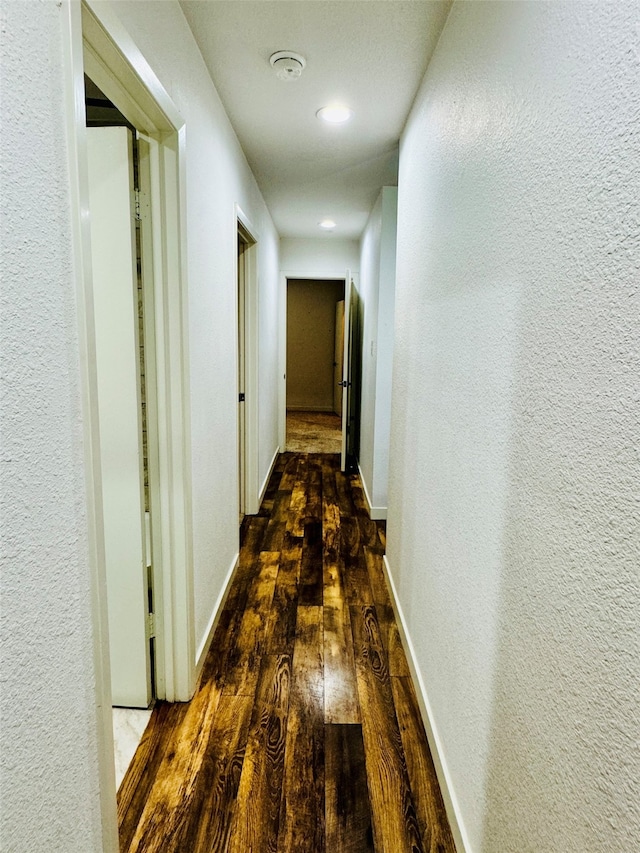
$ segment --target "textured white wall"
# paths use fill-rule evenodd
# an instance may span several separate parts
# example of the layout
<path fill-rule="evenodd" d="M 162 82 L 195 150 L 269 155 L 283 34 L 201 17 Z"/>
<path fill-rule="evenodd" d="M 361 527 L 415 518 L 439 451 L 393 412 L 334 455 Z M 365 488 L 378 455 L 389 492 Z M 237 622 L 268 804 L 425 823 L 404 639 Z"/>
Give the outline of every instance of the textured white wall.
<path fill-rule="evenodd" d="M 2 130 L 0 135 L 2 316 L 0 337 L 2 397 L 0 412 L 1 472 L 0 486 L 1 568 L 0 773 L 0 849 L 6 853 L 48 850 L 63 853 L 88 853 L 103 850 L 98 784 L 97 695 L 94 683 L 91 602 L 80 401 L 80 372 L 72 256 L 65 120 L 62 35 L 67 11 L 62 3 L 8 3 L 1 6 Z"/>
<path fill-rule="evenodd" d="M 363 304 L 361 402 L 361 414 L 359 463 L 362 479 L 369 496 L 373 488 L 374 466 L 376 375 L 378 301 L 380 277 L 380 247 L 382 224 L 382 194 L 380 194 L 371 212 L 360 242 L 360 271 L 359 294 Z"/>
<path fill-rule="evenodd" d="M 330 236 L 326 236 L 315 239 L 295 238 L 282 238 L 280 242 L 280 267 L 283 272 L 307 275 L 316 278 L 336 276 L 344 276 L 346 270 L 357 271 L 359 267 L 359 259 L 358 242 L 354 240 L 346 240 Z"/>
<path fill-rule="evenodd" d="M 388 554 L 463 826 L 474 853 L 626 853 L 640 848 L 639 684 L 640 680 L 640 466 L 640 275 L 639 36 L 637 3 L 455 3 L 400 144 L 399 233 Z"/>
<path fill-rule="evenodd" d="M 388 467 L 390 432 L 395 286 L 397 209 L 397 188 L 384 186 L 371 213 L 360 243 L 360 269 L 359 292 L 364 304 L 360 453 L 359 464 L 365 487 L 372 506 L 378 509 L 377 516 L 384 515 L 387 505 Z"/>
<path fill-rule="evenodd" d="M 236 247 L 234 204 L 238 203 L 256 230 L 259 291 L 259 483 L 264 479 L 277 445 L 278 411 L 277 396 L 279 297 L 278 236 L 181 10 L 177 2 L 114 2 L 110 4 L 174 101 L 187 125 L 187 215 L 192 425 L 194 544 L 194 575 L 196 646 L 203 640 L 218 594 L 238 545 L 237 452 L 236 283 L 234 273 Z"/>

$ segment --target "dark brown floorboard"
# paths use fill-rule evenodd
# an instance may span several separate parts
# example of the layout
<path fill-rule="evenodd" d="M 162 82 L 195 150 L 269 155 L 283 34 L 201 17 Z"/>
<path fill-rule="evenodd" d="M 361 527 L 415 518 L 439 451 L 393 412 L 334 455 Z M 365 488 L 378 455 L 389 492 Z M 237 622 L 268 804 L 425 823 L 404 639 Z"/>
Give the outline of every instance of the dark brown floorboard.
<path fill-rule="evenodd" d="M 370 521 L 358 476 L 341 474 L 338 455 L 284 453 L 278 459 L 258 515 L 244 517 L 240 533 L 240 558 L 193 701 L 182 705 L 159 702 L 117 795 L 121 853 L 411 853 L 456 853 L 383 571 L 385 523 Z"/>

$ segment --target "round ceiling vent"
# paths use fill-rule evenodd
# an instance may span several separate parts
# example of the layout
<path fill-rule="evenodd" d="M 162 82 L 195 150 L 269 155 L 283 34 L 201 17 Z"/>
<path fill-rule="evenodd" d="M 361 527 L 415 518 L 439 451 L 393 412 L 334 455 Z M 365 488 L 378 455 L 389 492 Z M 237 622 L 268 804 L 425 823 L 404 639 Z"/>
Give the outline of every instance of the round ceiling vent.
<path fill-rule="evenodd" d="M 274 69 L 278 78 L 285 81 L 293 81 L 298 79 L 301 75 L 306 65 L 306 60 L 299 54 L 286 50 L 275 52 L 270 58 L 270 64 Z"/>

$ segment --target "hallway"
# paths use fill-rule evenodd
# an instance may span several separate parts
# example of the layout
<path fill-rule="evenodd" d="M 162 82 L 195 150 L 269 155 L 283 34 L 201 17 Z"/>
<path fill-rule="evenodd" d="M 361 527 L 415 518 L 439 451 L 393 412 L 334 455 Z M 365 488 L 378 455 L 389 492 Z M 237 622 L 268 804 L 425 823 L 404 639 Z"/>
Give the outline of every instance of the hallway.
<path fill-rule="evenodd" d="M 121 853 L 225 851 L 240 853 L 271 851 L 411 853 L 453 853 L 454 847 L 382 569 L 385 538 L 384 525 L 368 519 L 359 478 L 340 473 L 337 455 L 284 453 L 279 457 L 259 514 L 244 518 L 240 559 L 194 699 L 188 704 L 159 703 L 117 796 Z"/>

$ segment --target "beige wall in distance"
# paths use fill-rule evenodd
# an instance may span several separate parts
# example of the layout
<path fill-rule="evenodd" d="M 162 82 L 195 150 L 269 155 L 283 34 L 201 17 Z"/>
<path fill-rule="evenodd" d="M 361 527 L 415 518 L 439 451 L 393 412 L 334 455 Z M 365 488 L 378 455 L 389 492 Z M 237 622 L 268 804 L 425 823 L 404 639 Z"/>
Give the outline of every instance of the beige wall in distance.
<path fill-rule="evenodd" d="M 289 279 L 287 289 L 287 408 L 300 410 L 333 411 L 333 370 L 335 331 L 335 307 L 337 302 L 344 297 L 344 282 L 333 280 L 313 280 Z"/>

